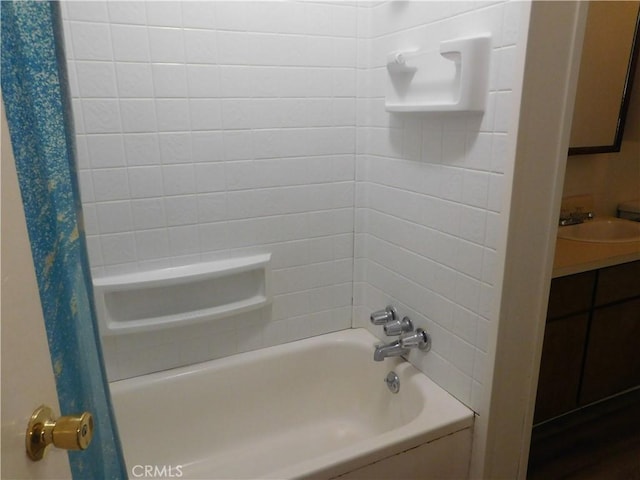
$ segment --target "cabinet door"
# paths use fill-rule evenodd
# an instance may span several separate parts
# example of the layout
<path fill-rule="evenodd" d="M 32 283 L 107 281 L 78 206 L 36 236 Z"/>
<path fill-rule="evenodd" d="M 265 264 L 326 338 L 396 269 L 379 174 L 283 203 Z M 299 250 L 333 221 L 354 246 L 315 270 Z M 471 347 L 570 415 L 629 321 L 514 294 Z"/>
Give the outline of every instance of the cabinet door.
<path fill-rule="evenodd" d="M 583 383 L 579 403 L 583 405 L 609 396 L 640 384 L 640 298 L 615 305 L 594 310 L 587 349 Z"/>
<path fill-rule="evenodd" d="M 538 385 L 534 423 L 540 422 L 576 408 L 588 321 L 588 313 L 582 314 L 548 322 L 546 326 Z"/>
<path fill-rule="evenodd" d="M 597 291 L 594 305 L 598 306 L 622 300 L 640 296 L 640 261 L 636 261 L 630 263 L 618 265 L 599 270 Z"/>
<path fill-rule="evenodd" d="M 596 278 L 596 271 L 589 271 L 583 273 L 562 277 L 552 279 L 548 305 L 547 318 L 551 319 L 579 313 L 587 311 L 591 308 Z"/>

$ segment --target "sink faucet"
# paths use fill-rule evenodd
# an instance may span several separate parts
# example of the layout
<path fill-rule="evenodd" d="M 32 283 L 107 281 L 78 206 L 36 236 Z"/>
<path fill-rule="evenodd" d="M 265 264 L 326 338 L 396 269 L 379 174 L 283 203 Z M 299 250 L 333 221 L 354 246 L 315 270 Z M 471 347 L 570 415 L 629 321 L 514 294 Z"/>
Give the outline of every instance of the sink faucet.
<path fill-rule="evenodd" d="M 578 224 L 582 223 L 586 220 L 590 220 L 594 218 L 594 212 L 591 211 L 583 212 L 582 209 L 577 209 L 573 212 L 569 212 L 565 211 L 561 212 L 559 223 L 560 226 L 565 226 Z"/>
<path fill-rule="evenodd" d="M 419 328 L 414 333 L 400 338 L 390 343 L 376 346 L 374 353 L 374 361 L 381 361 L 388 357 L 396 356 L 400 356 L 408 354 L 411 348 L 417 348 L 421 350 L 428 350 L 431 345 L 431 338 L 423 329 Z"/>

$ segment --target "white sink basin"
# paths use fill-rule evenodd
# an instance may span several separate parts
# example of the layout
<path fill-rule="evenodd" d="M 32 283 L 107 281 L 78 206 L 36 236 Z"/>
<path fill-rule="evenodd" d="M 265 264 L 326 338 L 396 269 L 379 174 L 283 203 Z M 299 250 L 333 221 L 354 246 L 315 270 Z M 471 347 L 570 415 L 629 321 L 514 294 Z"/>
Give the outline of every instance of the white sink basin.
<path fill-rule="evenodd" d="M 603 217 L 588 220 L 581 224 L 559 227 L 558 234 L 559 238 L 586 242 L 605 243 L 617 243 L 633 241 L 640 241 L 640 222 L 636 222 L 612 217 Z"/>

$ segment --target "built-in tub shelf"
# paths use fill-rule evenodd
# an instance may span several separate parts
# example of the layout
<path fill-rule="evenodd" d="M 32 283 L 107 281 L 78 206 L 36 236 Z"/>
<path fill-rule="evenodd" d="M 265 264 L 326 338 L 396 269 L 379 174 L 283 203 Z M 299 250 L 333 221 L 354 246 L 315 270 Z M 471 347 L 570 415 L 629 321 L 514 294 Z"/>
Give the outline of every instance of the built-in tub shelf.
<path fill-rule="evenodd" d="M 270 283 L 270 254 L 262 254 L 178 267 L 94 279 L 94 291 L 100 328 L 103 335 L 117 335 L 149 331 L 216 320 L 263 307 L 271 302 Z"/>
<path fill-rule="evenodd" d="M 484 112 L 488 88 L 489 69 L 491 54 L 491 34 L 483 34 L 478 36 L 441 41 L 438 48 L 419 50 L 406 50 L 390 52 L 387 57 L 387 67 L 389 78 L 385 101 L 385 109 L 390 112 Z"/>

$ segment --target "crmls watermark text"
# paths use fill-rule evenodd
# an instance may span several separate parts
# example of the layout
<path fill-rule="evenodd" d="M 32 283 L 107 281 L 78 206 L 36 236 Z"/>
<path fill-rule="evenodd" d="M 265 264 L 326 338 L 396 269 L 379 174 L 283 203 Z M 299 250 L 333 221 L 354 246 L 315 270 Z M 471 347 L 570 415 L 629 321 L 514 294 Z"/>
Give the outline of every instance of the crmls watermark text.
<path fill-rule="evenodd" d="M 179 478 L 183 476 L 182 465 L 173 466 L 171 465 L 134 465 L 131 470 L 132 476 L 135 478 Z"/>

